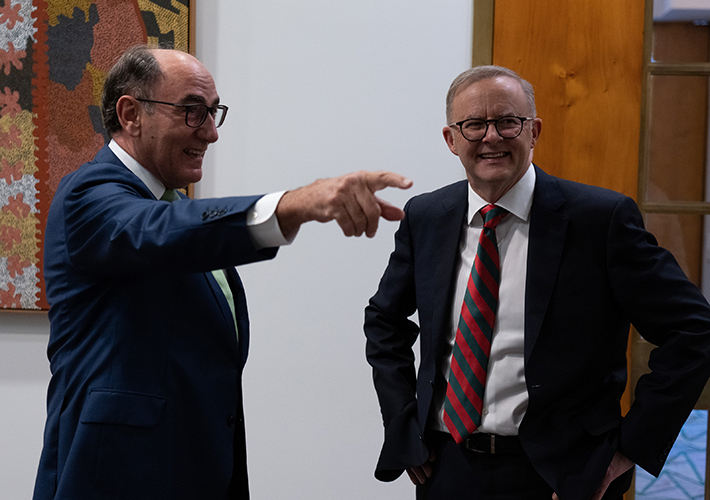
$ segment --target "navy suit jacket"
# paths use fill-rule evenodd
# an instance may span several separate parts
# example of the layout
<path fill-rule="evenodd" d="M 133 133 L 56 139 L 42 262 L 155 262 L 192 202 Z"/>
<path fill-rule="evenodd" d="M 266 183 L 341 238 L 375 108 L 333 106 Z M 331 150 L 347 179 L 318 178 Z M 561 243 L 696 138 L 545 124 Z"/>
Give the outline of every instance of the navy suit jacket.
<path fill-rule="evenodd" d="M 696 286 L 689 282 L 669 252 L 657 246 L 654 237 L 644 229 L 642 218 L 634 202 L 621 194 L 552 177 L 535 167 L 537 176 L 530 219 L 527 277 L 519 282 L 526 287 L 524 357 L 529 406 L 519 429 L 521 443 L 536 469 L 563 500 L 588 500 L 597 487 L 617 449 L 648 471 L 658 475 L 676 437 L 710 375 L 710 307 Z M 367 357 L 373 373 L 385 427 L 385 440 L 375 474 L 381 480 L 394 480 L 405 468 L 423 464 L 428 457 L 425 433 L 427 420 L 436 417 L 431 410 L 434 387 L 444 383 L 440 368 L 447 337 L 461 233 L 467 210 L 467 183 L 463 181 L 411 199 L 405 208 L 406 215 L 395 237 L 395 248 L 377 291 L 366 310 Z M 630 322 L 650 342 L 658 346 L 650 358 L 651 373 L 640 378 L 630 411 L 622 419 L 620 401 L 627 380 L 626 349 Z M 412 344 L 420 337 L 421 355 L 419 373 L 415 374 Z M 417 310 L 419 325 L 408 319 Z"/>
<path fill-rule="evenodd" d="M 245 294 L 234 266 L 274 257 L 276 249 L 255 250 L 246 229 L 246 213 L 259 196 L 159 202 L 141 181 L 105 146 L 95 158 L 61 181 L 49 212 L 45 238 L 44 266 L 51 330 L 48 351 L 52 374 L 48 392 L 47 421 L 34 498 L 62 500 L 248 498 L 241 378 L 250 340 Z M 209 270 L 227 269 L 235 301 L 238 337 L 226 298 Z"/>

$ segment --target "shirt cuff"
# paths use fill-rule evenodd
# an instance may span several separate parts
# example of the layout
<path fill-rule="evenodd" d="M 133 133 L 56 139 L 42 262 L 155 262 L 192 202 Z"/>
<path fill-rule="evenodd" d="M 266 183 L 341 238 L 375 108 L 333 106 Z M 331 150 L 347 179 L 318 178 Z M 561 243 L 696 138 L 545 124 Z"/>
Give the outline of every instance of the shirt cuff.
<path fill-rule="evenodd" d="M 285 238 L 280 228 L 275 212 L 278 204 L 285 191 L 265 195 L 257 201 L 247 214 L 247 224 L 250 236 L 257 249 L 276 247 L 290 244 L 295 237 L 289 240 Z"/>

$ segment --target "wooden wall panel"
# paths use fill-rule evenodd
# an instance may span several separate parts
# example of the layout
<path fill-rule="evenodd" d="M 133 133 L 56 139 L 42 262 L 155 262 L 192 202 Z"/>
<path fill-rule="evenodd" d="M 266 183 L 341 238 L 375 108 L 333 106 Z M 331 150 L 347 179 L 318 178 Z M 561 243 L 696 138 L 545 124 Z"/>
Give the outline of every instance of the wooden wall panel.
<path fill-rule="evenodd" d="M 643 68 L 643 40 L 645 0 L 495 0 L 494 21 L 493 63 L 513 69 L 535 87 L 537 112 L 543 123 L 541 138 L 535 147 L 534 161 L 548 173 L 572 180 L 610 188 L 637 199 Z M 630 392 L 628 388 L 622 400 L 622 411 L 627 412 L 630 405 Z M 630 366 L 633 356 L 634 347 L 629 350 Z"/>
<path fill-rule="evenodd" d="M 650 145 L 647 200 L 651 202 L 662 202 L 683 200 L 706 201 L 708 196 L 705 189 L 706 183 L 709 94 L 710 83 L 707 76 L 653 76 L 651 80 L 651 116 L 649 121 Z M 703 248 L 703 221 L 701 216 L 670 214 L 647 216 L 647 224 L 657 237 L 660 243 L 672 252 L 690 279 L 700 286 Z M 666 62 L 710 62 L 710 27 L 687 22 L 681 23 L 666 23 L 658 22 L 653 24 L 653 56 L 655 60 Z M 654 217 L 660 220 L 665 222 L 656 224 Z"/>
<path fill-rule="evenodd" d="M 536 92 L 537 114 L 543 121 L 541 140 L 536 147 L 534 161 L 549 173 L 569 179 L 610 188 L 636 198 L 642 85 L 644 0 L 495 0 L 493 63 L 511 68 L 533 84 Z"/>

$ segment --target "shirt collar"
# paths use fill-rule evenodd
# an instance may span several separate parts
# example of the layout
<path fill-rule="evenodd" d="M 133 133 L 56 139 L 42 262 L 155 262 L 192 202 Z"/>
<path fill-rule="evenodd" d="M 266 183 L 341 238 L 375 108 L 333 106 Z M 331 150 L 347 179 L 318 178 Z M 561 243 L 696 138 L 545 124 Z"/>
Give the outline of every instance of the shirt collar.
<path fill-rule="evenodd" d="M 140 179 L 158 200 L 162 197 L 166 190 L 165 186 L 149 171 L 131 156 L 112 139 L 108 146 L 111 150 L 126 167 Z"/>
<path fill-rule="evenodd" d="M 506 209 L 510 213 L 523 221 L 528 222 L 533 198 L 536 176 L 535 170 L 531 164 L 521 179 L 494 204 Z M 471 225 L 474 217 L 483 207 L 489 204 L 476 193 L 468 183 L 468 224 Z"/>

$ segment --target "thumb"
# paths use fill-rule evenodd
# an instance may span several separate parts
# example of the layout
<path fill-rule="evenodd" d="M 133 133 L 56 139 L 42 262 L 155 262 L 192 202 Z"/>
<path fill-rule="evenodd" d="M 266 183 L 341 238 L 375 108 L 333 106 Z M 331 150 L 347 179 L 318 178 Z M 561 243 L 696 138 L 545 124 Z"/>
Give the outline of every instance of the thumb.
<path fill-rule="evenodd" d="M 403 219 L 405 215 L 404 211 L 398 207 L 395 206 L 386 201 L 376 197 L 377 203 L 379 204 L 381 212 L 381 217 L 389 221 L 398 221 Z"/>

